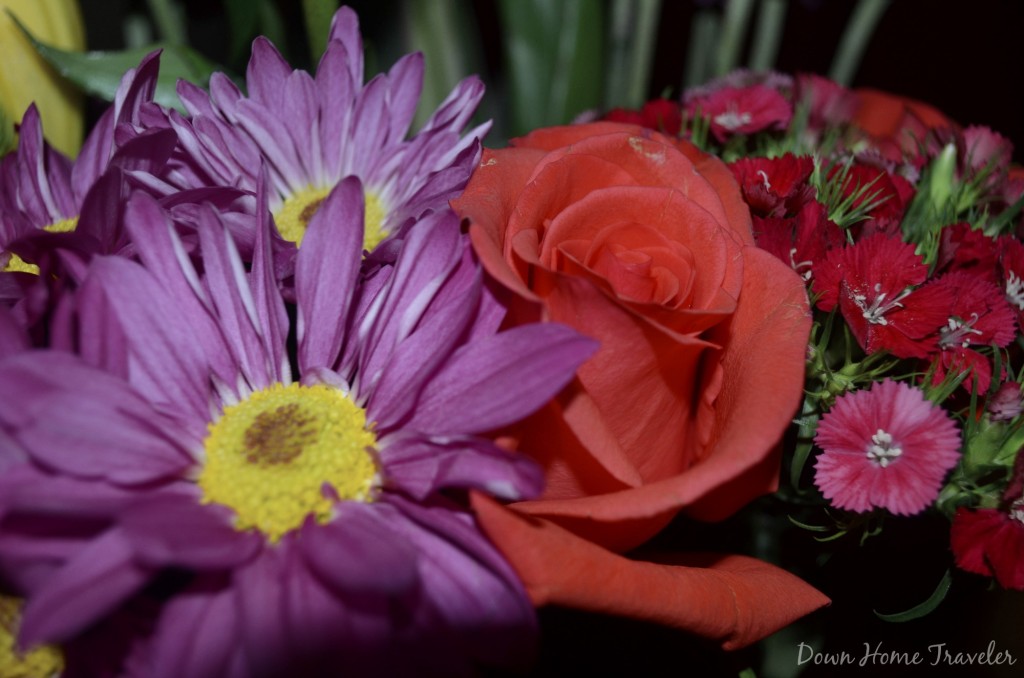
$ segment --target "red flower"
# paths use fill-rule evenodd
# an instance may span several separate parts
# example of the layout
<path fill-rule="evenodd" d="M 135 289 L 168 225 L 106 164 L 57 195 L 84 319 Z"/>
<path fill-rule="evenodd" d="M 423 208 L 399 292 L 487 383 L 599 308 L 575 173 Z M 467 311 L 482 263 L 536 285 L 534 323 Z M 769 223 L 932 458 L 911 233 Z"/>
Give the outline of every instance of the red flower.
<path fill-rule="evenodd" d="M 794 214 L 807 202 L 813 199 L 814 192 L 808 181 L 814 169 L 813 159 L 809 156 L 797 156 L 788 153 L 775 159 L 744 157 L 728 165 L 740 186 L 744 199 L 751 208 L 752 215 L 768 217 L 780 217 Z"/>
<path fill-rule="evenodd" d="M 849 167 L 843 185 L 843 197 L 847 198 L 859 193 L 858 197 L 851 202 L 851 209 L 874 204 L 867 214 L 870 218 L 862 227 L 864 235 L 882 232 L 894 235 L 899 233 L 899 226 L 907 207 L 915 192 L 913 185 L 903 177 L 889 172 L 882 168 L 858 162 Z M 841 170 L 841 166 L 835 166 L 829 173 L 829 179 L 833 179 Z"/>
<path fill-rule="evenodd" d="M 711 132 L 720 143 L 724 143 L 729 137 L 742 134 L 749 134 L 769 129 L 781 130 L 786 128 L 792 116 L 792 105 L 776 90 L 761 84 L 756 84 L 745 87 L 724 87 L 701 97 L 695 97 L 687 102 L 687 112 L 691 114 L 699 114 L 709 119 Z"/>
<path fill-rule="evenodd" d="M 1024 590 L 1024 502 L 1019 501 L 1007 511 L 989 508 L 972 510 L 962 507 L 957 509 L 951 528 L 950 541 L 957 566 L 966 571 L 994 577 L 1002 587 Z"/>
<path fill-rule="evenodd" d="M 1001 257 L 1002 281 L 1005 298 L 1015 310 L 1017 314 L 1018 327 L 1024 328 L 1024 243 L 1014 238 L 1006 238 L 1002 240 Z"/>
<path fill-rule="evenodd" d="M 912 289 L 927 279 L 927 268 L 913 246 L 894 238 L 879 234 L 865 238 L 853 245 L 829 251 L 824 262 L 813 267 L 814 291 L 820 295 L 817 306 L 824 311 L 830 311 L 838 304 L 844 318 L 863 349 L 870 354 L 884 349 L 901 358 L 926 357 L 935 350 L 937 342 L 936 329 L 945 323 L 949 315 L 950 302 L 943 295 L 927 288 Z"/>
<path fill-rule="evenodd" d="M 639 125 L 672 136 L 679 136 L 682 126 L 682 109 L 680 103 L 662 98 L 646 102 L 640 111 L 618 108 L 613 109 L 606 114 L 605 120 Z"/>
<path fill-rule="evenodd" d="M 797 272 L 805 282 L 811 280 L 813 268 L 817 263 L 824 261 L 827 251 L 839 246 L 845 242 L 843 233 L 840 228 L 828 219 L 824 206 L 813 200 L 803 205 L 796 217 L 752 217 L 755 239 L 759 247 L 773 254 Z"/>
<path fill-rule="evenodd" d="M 994 345 L 1004 347 L 1015 338 L 1014 312 L 1003 297 L 999 288 L 986 280 L 962 271 L 942 275 L 927 285 L 925 289 L 949 300 L 950 306 L 946 321 L 939 330 L 938 345 L 940 352 L 936 360 L 936 372 L 932 383 L 939 383 L 948 371 L 969 371 L 973 373 L 973 381 L 979 393 L 986 392 L 991 382 L 991 368 L 986 358 L 969 347 L 977 345 Z M 967 380 L 965 387 L 970 389 L 972 384 Z"/>
<path fill-rule="evenodd" d="M 999 242 L 979 229 L 973 229 L 969 223 L 963 222 L 950 226 L 944 227 L 941 232 L 937 266 L 937 270 L 945 272 L 961 271 L 972 274 L 994 283 L 999 280 L 998 267 L 1000 252 L 1008 243 Z"/>

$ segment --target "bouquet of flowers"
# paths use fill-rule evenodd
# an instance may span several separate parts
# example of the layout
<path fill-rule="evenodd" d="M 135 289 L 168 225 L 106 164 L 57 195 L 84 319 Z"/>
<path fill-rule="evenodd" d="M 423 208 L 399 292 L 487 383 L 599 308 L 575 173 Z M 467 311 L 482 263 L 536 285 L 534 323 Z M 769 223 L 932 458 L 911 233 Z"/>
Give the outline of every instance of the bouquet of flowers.
<path fill-rule="evenodd" d="M 485 90 L 479 77 L 466 77 L 412 133 L 424 70 L 423 56 L 411 53 L 365 83 L 358 15 L 345 6 L 334 14 L 315 73 L 292 68 L 267 37 L 255 39 L 243 84 L 214 71 L 206 88 L 179 80 L 176 109 L 155 98 L 165 55 L 150 52 L 128 71 L 74 160 L 53 148 L 35 103 L 19 118 L 17 145 L 0 167 L 0 675 L 93 676 L 467 675 L 529 671 L 537 657 L 537 607 L 569 608 L 667 626 L 724 651 L 748 647 L 829 603 L 803 570 L 749 548 L 732 554 L 681 547 L 658 536 L 691 523 L 725 520 L 764 495 L 809 544 L 872 538 L 886 522 L 928 511 L 946 516 L 955 566 L 1024 590 L 1024 482 L 1021 329 L 1024 318 L 1024 183 L 1007 140 L 985 127 L 962 128 L 924 104 L 811 76 L 741 71 L 634 110 L 591 111 L 570 125 L 536 128 L 502 148 L 484 147 L 490 122 L 471 122 Z M 935 595 L 904 618 L 933 610 L 949 583 L 949 572 Z"/>

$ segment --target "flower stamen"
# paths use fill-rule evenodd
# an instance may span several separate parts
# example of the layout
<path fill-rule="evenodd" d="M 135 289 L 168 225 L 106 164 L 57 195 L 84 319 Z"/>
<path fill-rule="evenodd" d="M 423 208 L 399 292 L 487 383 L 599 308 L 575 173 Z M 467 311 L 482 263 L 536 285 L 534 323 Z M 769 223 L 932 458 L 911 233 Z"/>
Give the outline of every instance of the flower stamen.
<path fill-rule="evenodd" d="M 276 384 L 251 395 L 240 403 L 227 407 L 220 419 L 211 424 L 204 444 L 206 459 L 197 482 L 203 492 L 203 503 L 219 503 L 235 511 L 237 530 L 258 529 L 273 542 L 300 526 L 310 515 L 323 524 L 331 518 L 333 505 L 339 500 L 371 501 L 373 488 L 379 483 L 376 463 L 371 453 L 377 439 L 367 426 L 365 412 L 339 390 L 323 385 L 304 386 Z"/>
<path fill-rule="evenodd" d="M 876 462 L 883 468 L 887 467 L 891 462 L 902 454 L 902 449 L 895 444 L 891 435 L 887 432 L 879 428 L 875 434 L 871 437 L 872 444 L 867 448 L 867 457 Z"/>

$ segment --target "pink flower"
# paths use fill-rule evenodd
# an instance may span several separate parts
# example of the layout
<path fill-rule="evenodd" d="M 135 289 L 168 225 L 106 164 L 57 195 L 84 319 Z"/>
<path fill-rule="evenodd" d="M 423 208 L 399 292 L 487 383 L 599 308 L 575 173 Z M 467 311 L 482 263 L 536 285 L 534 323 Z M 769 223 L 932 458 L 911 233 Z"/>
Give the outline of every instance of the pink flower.
<path fill-rule="evenodd" d="M 873 384 L 870 389 L 851 392 L 839 398 L 819 423 L 815 441 L 822 450 L 815 465 L 815 483 L 834 507 L 860 512 L 882 508 L 899 515 L 911 515 L 921 512 L 937 497 L 943 478 L 959 459 L 960 436 L 955 423 L 941 408 L 927 401 L 920 389 L 887 379 Z"/>
<path fill-rule="evenodd" d="M 1006 381 L 1000 385 L 997 391 L 988 398 L 986 408 L 993 421 L 1011 421 L 1024 412 L 1024 400 L 1022 402 L 1021 383 L 1013 381 Z"/>
<path fill-rule="evenodd" d="M 792 105 L 776 90 L 764 85 L 756 84 L 741 88 L 733 87 L 724 87 L 703 97 L 698 97 L 687 102 L 687 112 L 692 114 L 698 112 L 709 119 L 711 132 L 720 143 L 724 143 L 732 135 L 749 134 L 769 129 L 782 130 L 789 124 L 793 112 Z"/>

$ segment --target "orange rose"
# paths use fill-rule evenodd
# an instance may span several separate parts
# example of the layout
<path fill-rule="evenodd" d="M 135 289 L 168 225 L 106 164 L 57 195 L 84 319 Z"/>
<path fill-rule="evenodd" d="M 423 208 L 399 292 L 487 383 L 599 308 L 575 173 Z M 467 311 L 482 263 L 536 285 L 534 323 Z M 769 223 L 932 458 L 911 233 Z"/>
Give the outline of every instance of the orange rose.
<path fill-rule="evenodd" d="M 906 155 L 912 158 L 919 156 L 921 144 L 930 129 L 957 128 L 955 123 L 935 108 L 923 102 L 869 88 L 853 90 L 858 104 L 852 124 L 867 134 L 878 149 L 885 157 L 898 162 Z"/>
<path fill-rule="evenodd" d="M 802 280 L 786 265 L 753 245 L 749 212 L 727 167 L 691 145 L 638 127 L 606 122 L 537 130 L 504 150 L 486 151 L 464 194 L 452 205 L 469 224 L 471 239 L 488 272 L 513 294 L 511 321 L 547 320 L 565 323 L 602 342 L 599 350 L 556 401 L 509 434 L 546 468 L 547 488 L 540 500 L 517 503 L 512 511 L 480 497 L 474 500 L 482 525 L 518 571 L 536 604 L 554 603 L 654 620 L 714 638 L 729 648 L 751 643 L 827 602 L 822 595 L 791 574 L 744 556 L 693 555 L 666 565 L 637 561 L 618 555 L 647 541 L 680 512 L 709 521 L 725 518 L 753 498 L 776 489 L 780 463 L 778 442 L 801 399 L 810 314 Z"/>

